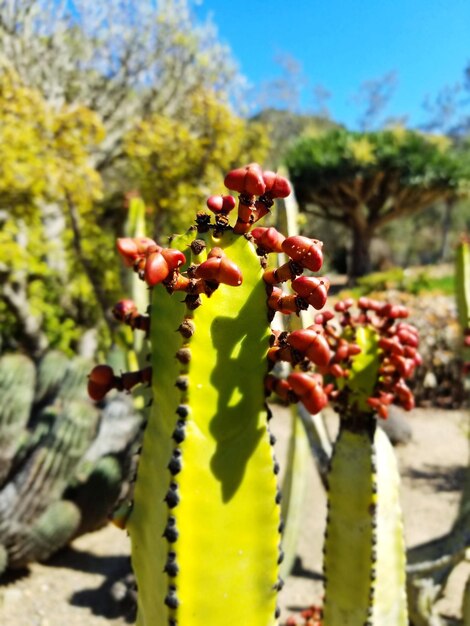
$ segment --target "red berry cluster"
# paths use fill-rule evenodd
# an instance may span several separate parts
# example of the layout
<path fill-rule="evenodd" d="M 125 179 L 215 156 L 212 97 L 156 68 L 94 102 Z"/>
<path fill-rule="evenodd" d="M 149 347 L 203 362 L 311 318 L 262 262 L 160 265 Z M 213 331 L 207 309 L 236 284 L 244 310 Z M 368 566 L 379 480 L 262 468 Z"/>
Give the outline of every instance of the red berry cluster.
<path fill-rule="evenodd" d="M 295 616 L 291 616 L 285 621 L 285 626 L 322 626 L 323 622 L 323 613 L 322 608 L 314 605 L 300 612 L 300 617 L 304 620 L 300 625 Z"/>
<path fill-rule="evenodd" d="M 326 340 L 332 353 L 332 357 L 326 367 L 320 367 L 319 372 L 323 374 L 327 382 L 325 390 L 329 397 L 340 410 L 345 409 L 350 401 L 347 382 L 353 357 L 360 352 L 360 348 L 354 341 L 355 333 L 358 327 L 365 326 L 374 329 L 378 338 L 378 356 L 380 360 L 377 379 L 370 397 L 366 398 L 366 402 L 373 412 L 385 419 L 388 415 L 388 406 L 392 403 L 396 403 L 406 410 L 411 410 L 414 406 L 414 397 L 405 380 L 411 377 L 416 366 L 422 362 L 418 350 L 418 334 L 416 328 L 402 320 L 408 317 L 408 310 L 403 306 L 380 302 L 363 296 L 358 300 L 356 313 L 352 309 L 355 302 L 351 299 L 342 300 L 335 305 L 335 311 L 340 314 L 339 329 L 332 322 L 335 317 L 331 312 L 320 313 L 315 319 L 316 323 L 323 328 Z M 343 379 L 343 383 L 338 384 L 339 379 Z"/>
<path fill-rule="evenodd" d="M 152 372 L 150 367 L 134 372 L 125 373 L 120 376 L 116 376 L 112 368 L 107 365 L 96 365 L 90 373 L 88 380 L 88 393 L 91 399 L 97 402 L 103 400 L 106 395 L 110 390 L 115 389 L 119 391 L 130 391 L 135 386 L 139 384 L 150 384 Z"/>
<path fill-rule="evenodd" d="M 287 197 L 291 192 L 291 187 L 286 178 L 274 172 L 262 170 L 261 166 L 256 163 L 252 163 L 247 166 L 230 171 L 225 178 L 224 183 L 227 188 L 240 194 L 237 219 L 233 231 L 238 234 L 248 233 L 252 225 L 268 213 L 273 204 L 274 199 Z M 221 212 L 226 214 L 234 208 L 235 204 L 231 196 L 223 196 L 221 201 L 213 197 L 208 200 L 208 208 L 217 214 Z"/>

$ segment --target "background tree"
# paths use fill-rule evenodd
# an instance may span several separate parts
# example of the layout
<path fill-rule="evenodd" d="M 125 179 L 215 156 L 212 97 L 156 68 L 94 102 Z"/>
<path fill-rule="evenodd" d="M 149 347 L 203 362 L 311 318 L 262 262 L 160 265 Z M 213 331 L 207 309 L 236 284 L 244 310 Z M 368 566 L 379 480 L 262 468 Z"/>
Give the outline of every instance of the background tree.
<path fill-rule="evenodd" d="M 74 224 L 77 220 L 83 222 L 83 240 L 103 243 L 104 235 L 96 230 L 96 221 L 91 218 L 96 210 L 96 202 L 102 197 L 102 181 L 90 162 L 90 154 L 103 138 L 104 132 L 98 116 L 85 107 L 64 105 L 53 110 L 37 90 L 24 86 L 14 71 L 4 70 L 0 74 L 0 157 L 2 164 L 0 172 L 0 312 L 4 321 L 1 331 L 4 347 L 13 347 L 15 339 L 33 356 L 38 357 L 50 344 L 66 349 L 78 341 L 82 329 L 80 323 L 91 315 L 91 321 L 96 322 L 96 316 L 85 303 L 94 297 L 90 285 L 77 270 L 80 261 L 72 244 Z M 63 217 L 68 241 L 51 238 L 51 208 L 57 204 L 64 206 Z M 106 255 L 105 246 L 97 246 L 94 256 L 95 264 L 89 271 L 96 271 Z M 103 290 L 106 283 L 106 274 L 102 279 Z"/>
<path fill-rule="evenodd" d="M 180 193 L 194 200 L 206 195 L 211 170 L 231 168 L 233 159 L 262 158 L 263 147 L 258 126 L 250 127 L 233 113 L 241 82 L 227 48 L 219 43 L 213 24 L 196 22 L 188 0 L 133 1 L 98 3 L 87 0 L 64 1 L 48 0 L 0 0 L 0 124 L 2 167 L 0 174 L 0 215 L 2 230 L 0 312 L 7 322 L 2 325 L 3 349 L 21 347 L 36 357 L 49 345 L 72 352 L 78 349 L 79 337 L 95 327 L 113 329 L 108 310 L 118 296 L 119 288 L 108 274 L 116 235 L 122 235 L 127 216 L 123 199 L 131 187 L 141 187 L 150 208 L 149 215 L 162 236 L 170 233 L 183 206 Z M 109 345 L 110 333 L 101 333 L 101 340 Z M 166 160 L 177 156 L 170 168 Z M 14 76 L 7 89 L 5 81 Z M 148 131 L 148 138 L 138 135 Z M 153 159 L 151 168 L 145 160 Z"/>
<path fill-rule="evenodd" d="M 302 137 L 286 155 L 286 162 L 301 208 L 315 216 L 343 224 L 350 230 L 352 237 L 350 254 L 349 275 L 352 280 L 369 272 L 371 268 L 370 246 L 373 235 L 381 228 L 392 221 L 412 214 L 445 199 L 455 198 L 467 191 L 470 175 L 468 152 L 463 150 L 458 154 L 453 150 L 449 140 L 444 137 L 423 134 L 401 128 L 376 132 L 359 133 L 337 128 L 317 138 Z"/>
<path fill-rule="evenodd" d="M 160 0 L 153 2 L 130 0 L 100 3 L 89 0 L 0 0 L 0 54 L 16 71 L 26 86 L 36 87 L 51 106 L 60 106 L 65 103 L 80 103 L 100 115 L 107 135 L 94 155 L 97 169 L 102 172 L 122 156 L 123 139 L 138 119 L 157 113 L 174 118 L 194 89 L 210 89 L 225 101 L 236 96 L 241 82 L 227 47 L 222 45 L 211 22 L 197 23 L 192 12 L 190 0 Z"/>
<path fill-rule="evenodd" d="M 157 237 L 182 227 L 195 212 L 204 208 L 207 196 L 216 192 L 224 193 L 225 187 L 214 188 L 214 180 L 223 180 L 225 169 L 236 167 L 240 162 L 261 161 L 265 158 L 268 145 L 265 127 L 259 123 L 250 123 L 234 114 L 227 105 L 218 101 L 213 92 L 199 90 L 190 96 L 186 104 L 183 119 L 179 121 L 162 115 L 154 114 L 139 122 L 126 137 L 124 147 L 126 157 L 125 161 L 129 185 L 138 188 L 147 204 L 152 220 L 152 231 Z"/>

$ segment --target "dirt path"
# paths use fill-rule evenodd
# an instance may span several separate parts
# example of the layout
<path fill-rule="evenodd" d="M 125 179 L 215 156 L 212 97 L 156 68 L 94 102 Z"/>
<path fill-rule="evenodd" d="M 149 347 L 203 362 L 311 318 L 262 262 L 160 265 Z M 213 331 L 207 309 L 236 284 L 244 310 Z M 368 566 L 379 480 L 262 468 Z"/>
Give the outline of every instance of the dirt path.
<path fill-rule="evenodd" d="M 132 622 L 132 613 L 127 606 L 120 605 L 111 598 L 110 587 L 129 571 L 129 543 L 125 533 L 112 526 L 104 529 L 76 540 L 71 548 L 54 557 L 48 564 L 34 564 L 27 573 L 4 579 L 0 591 L 0 625 L 5 626 L 123 626 Z M 410 547 L 446 532 L 450 528 L 458 505 L 460 490 L 468 459 L 468 418 L 463 411 L 417 410 L 409 418 L 413 433 L 413 440 L 404 447 L 396 448 L 402 475 L 402 496 L 407 542 Z M 325 495 L 312 462 L 309 468 L 309 486 L 305 498 L 304 523 L 299 541 L 298 558 L 293 575 L 289 577 L 280 598 L 283 619 L 295 610 L 321 601 L 321 549 L 326 507 Z M 457 618 L 463 586 L 470 569 L 468 565 L 462 565 L 452 577 L 446 595 L 440 602 L 441 612 L 451 618 Z M 278 438 L 278 459 L 283 459 L 289 432 L 289 422 L 283 411 L 276 410 L 273 426 Z M 329 426 L 334 429 L 334 418 L 329 418 Z"/>

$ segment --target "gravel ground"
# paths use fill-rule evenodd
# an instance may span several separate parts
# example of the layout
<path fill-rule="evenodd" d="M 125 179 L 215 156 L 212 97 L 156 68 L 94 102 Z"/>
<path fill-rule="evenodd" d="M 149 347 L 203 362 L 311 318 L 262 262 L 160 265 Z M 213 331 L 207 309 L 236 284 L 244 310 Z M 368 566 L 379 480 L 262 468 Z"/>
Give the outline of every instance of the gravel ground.
<path fill-rule="evenodd" d="M 112 585 L 129 571 L 129 544 L 126 533 L 110 525 L 100 531 L 77 539 L 71 546 L 45 564 L 33 564 L 28 571 L 15 573 L 0 581 L 0 625 L 5 626 L 122 626 L 134 622 L 130 605 L 116 603 L 110 592 Z M 412 546 L 444 533 L 450 528 L 458 506 L 460 491 L 468 460 L 468 416 L 462 411 L 419 409 L 408 416 L 413 435 L 412 440 L 406 445 L 396 449 L 402 476 L 402 497 L 407 543 Z M 321 566 L 321 550 L 326 508 L 326 499 L 313 463 L 308 469 L 309 479 L 304 504 L 304 521 L 299 541 L 297 563 L 280 596 L 282 619 L 300 609 L 321 601 L 322 591 Z M 449 583 L 447 591 L 439 606 L 442 613 L 450 618 L 458 619 L 462 590 L 470 569 L 469 564 L 464 564 L 455 571 Z M 289 434 L 289 421 L 283 409 L 276 409 L 272 424 L 278 439 L 277 456 L 282 462 Z M 336 426 L 335 417 L 329 416 L 327 422 L 333 432 Z"/>

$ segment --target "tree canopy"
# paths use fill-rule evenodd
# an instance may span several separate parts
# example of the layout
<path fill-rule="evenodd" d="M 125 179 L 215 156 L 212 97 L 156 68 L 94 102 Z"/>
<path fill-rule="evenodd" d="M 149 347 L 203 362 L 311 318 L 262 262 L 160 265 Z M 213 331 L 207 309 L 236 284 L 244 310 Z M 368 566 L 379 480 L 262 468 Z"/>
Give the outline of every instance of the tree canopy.
<path fill-rule="evenodd" d="M 470 181 L 470 160 L 466 151 L 457 152 L 447 137 L 428 135 L 399 127 L 382 131 L 362 133 L 337 128 L 318 137 L 303 137 L 288 151 L 285 160 L 301 208 L 313 214 L 344 225 L 352 231 L 353 239 L 351 252 L 350 275 L 353 279 L 370 271 L 369 249 L 371 238 L 378 229 L 392 221 L 419 211 L 441 200 L 458 197 L 468 192 Z"/>
<path fill-rule="evenodd" d="M 204 197 L 218 191 L 212 185 L 221 178 L 221 173 L 241 161 L 264 158 L 266 138 L 258 124 L 249 124 L 234 112 L 239 78 L 227 48 L 220 44 L 211 22 L 197 23 L 191 9 L 191 0 L 160 0 L 155 3 L 129 1 L 115 2 L 36 0 L 0 0 L 0 227 L 0 314 L 3 322 L 0 331 L 0 348 L 22 348 L 35 357 L 48 346 L 74 352 L 87 332 L 99 327 L 100 346 L 109 346 L 114 328 L 109 309 L 123 293 L 117 280 L 119 269 L 113 240 L 124 233 L 127 214 L 125 199 L 127 192 L 138 190 L 147 201 L 147 234 L 163 238 L 186 221 L 195 208 L 204 208 Z"/>

